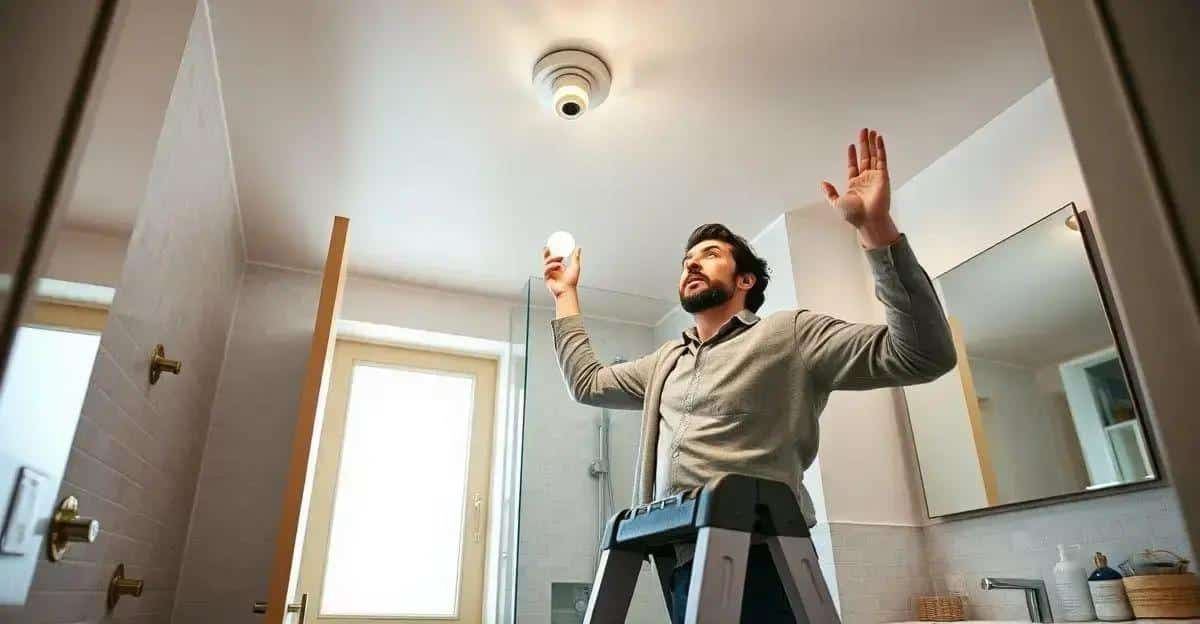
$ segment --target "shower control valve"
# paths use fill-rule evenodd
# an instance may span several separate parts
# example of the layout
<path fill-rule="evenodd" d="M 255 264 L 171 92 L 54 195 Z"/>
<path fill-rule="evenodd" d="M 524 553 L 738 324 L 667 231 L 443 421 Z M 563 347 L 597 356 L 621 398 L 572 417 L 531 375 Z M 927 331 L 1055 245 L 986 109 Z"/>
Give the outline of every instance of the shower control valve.
<path fill-rule="evenodd" d="M 607 464 L 601 460 L 595 460 L 588 466 L 589 475 L 593 477 L 598 477 L 606 474 L 609 472 Z"/>

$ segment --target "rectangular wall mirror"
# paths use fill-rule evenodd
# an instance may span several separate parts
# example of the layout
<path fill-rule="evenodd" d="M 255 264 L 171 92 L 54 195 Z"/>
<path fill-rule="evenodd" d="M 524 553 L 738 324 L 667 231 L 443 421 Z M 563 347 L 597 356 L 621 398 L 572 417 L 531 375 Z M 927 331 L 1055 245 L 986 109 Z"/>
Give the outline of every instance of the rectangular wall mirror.
<path fill-rule="evenodd" d="M 1159 477 L 1128 359 L 1114 335 L 1115 321 L 1086 218 L 1072 203 L 935 278 L 934 282 L 945 307 L 958 353 L 958 368 L 930 384 L 905 388 L 909 414 L 929 515 L 935 517 L 1152 481 Z"/>

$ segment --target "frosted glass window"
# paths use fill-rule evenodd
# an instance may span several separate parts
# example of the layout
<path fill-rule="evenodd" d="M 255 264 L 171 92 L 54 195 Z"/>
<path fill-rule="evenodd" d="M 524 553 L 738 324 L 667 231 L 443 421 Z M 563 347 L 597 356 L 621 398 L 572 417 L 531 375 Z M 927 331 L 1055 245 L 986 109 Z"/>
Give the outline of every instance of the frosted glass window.
<path fill-rule="evenodd" d="M 466 376 L 358 363 L 353 368 L 321 602 L 321 614 L 360 616 L 457 617 L 474 379 Z"/>
<path fill-rule="evenodd" d="M 10 358 L 5 382 L 0 398 L 0 419 L 28 418 L 35 413 L 43 421 L 39 428 L 26 428 L 23 434 L 19 429 L 15 440 L 6 440 L 15 448 L 43 443 L 38 437 L 45 434 L 50 423 L 54 423 L 52 431 L 72 431 L 75 427 L 87 389 L 100 340 L 97 334 L 23 326 L 18 328 Z"/>

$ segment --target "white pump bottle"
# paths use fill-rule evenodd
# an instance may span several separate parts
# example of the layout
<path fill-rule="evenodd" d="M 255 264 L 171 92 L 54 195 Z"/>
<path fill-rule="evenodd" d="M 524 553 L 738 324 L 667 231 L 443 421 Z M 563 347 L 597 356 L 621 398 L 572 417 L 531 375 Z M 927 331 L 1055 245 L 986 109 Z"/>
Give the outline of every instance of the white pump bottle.
<path fill-rule="evenodd" d="M 1068 557 L 1067 551 L 1079 551 L 1079 545 L 1066 546 L 1059 543 L 1058 548 L 1060 558 L 1054 567 L 1053 572 L 1057 592 L 1063 605 L 1062 620 L 1072 622 L 1095 621 L 1095 613 L 1087 582 L 1087 574 L 1083 567 Z"/>

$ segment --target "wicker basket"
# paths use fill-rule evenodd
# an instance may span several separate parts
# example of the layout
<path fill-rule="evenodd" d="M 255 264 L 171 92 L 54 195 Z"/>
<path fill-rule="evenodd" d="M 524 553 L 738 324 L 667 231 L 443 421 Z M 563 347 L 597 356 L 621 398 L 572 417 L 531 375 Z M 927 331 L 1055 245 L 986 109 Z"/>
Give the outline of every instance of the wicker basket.
<path fill-rule="evenodd" d="M 965 612 L 962 598 L 958 596 L 920 596 L 916 597 L 917 609 L 917 619 L 921 621 L 944 622 L 965 620 Z"/>
<path fill-rule="evenodd" d="M 1136 618 L 1193 618 L 1200 617 L 1200 587 L 1197 583 L 1196 575 L 1191 572 L 1181 574 L 1163 574 L 1130 576 L 1123 579 L 1125 589 Z"/>

